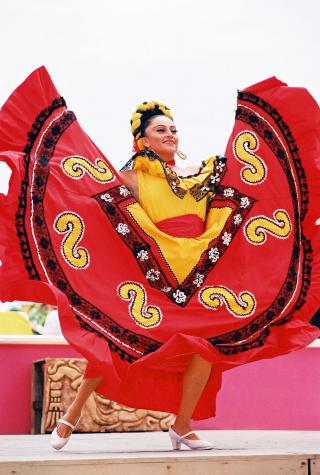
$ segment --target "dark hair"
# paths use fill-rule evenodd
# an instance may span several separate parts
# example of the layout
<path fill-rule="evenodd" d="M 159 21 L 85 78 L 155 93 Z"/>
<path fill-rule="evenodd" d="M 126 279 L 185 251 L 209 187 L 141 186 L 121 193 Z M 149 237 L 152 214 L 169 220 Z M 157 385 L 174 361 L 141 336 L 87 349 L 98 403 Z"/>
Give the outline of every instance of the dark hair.
<path fill-rule="evenodd" d="M 144 113 L 141 119 L 141 125 L 140 127 L 141 137 L 144 137 L 146 128 L 149 126 L 152 121 L 154 117 L 164 115 L 162 111 L 159 109 L 155 109 L 148 111 L 144 112 Z"/>
<path fill-rule="evenodd" d="M 154 117 L 159 116 L 165 116 L 173 120 L 172 115 L 169 108 L 164 105 L 164 104 L 157 101 L 151 101 L 147 102 L 144 102 L 137 107 L 132 116 L 131 121 L 131 130 L 134 137 L 136 147 L 141 150 L 145 148 L 140 139 L 145 136 L 146 129 L 150 124 Z"/>

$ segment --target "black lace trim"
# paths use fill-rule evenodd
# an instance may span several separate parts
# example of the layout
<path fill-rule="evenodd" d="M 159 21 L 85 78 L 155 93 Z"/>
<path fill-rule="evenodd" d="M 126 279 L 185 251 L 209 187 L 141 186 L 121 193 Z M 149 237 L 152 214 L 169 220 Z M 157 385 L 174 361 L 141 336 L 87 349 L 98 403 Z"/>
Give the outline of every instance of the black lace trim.
<path fill-rule="evenodd" d="M 270 332 L 269 328 L 267 327 L 261 332 L 257 338 L 253 340 L 248 343 L 244 343 L 235 347 L 236 346 L 231 346 L 225 345 L 221 348 L 217 347 L 217 348 L 222 354 L 227 355 L 231 355 L 233 354 L 245 352 L 253 349 L 258 348 L 264 345 L 265 339 L 269 336 Z"/>
<path fill-rule="evenodd" d="M 240 106 L 236 110 L 236 119 L 240 120 L 251 125 L 258 134 L 264 139 L 278 159 L 287 178 L 290 188 L 295 219 L 293 251 L 286 280 L 283 285 L 276 299 L 270 307 L 248 324 L 237 330 L 226 333 L 216 337 L 209 338 L 208 341 L 222 353 L 227 354 L 235 354 L 252 348 L 252 343 L 235 344 L 240 341 L 248 340 L 254 334 L 260 331 L 265 327 L 282 325 L 292 319 L 295 312 L 305 304 L 311 280 L 312 247 L 310 241 L 301 235 L 300 220 L 305 216 L 308 206 L 308 188 L 304 172 L 296 143 L 289 128 L 277 110 L 259 97 L 247 92 L 239 92 L 239 99 L 253 103 L 261 108 L 273 118 L 286 140 L 296 167 L 302 197 L 301 202 L 301 219 L 293 179 L 292 172 L 281 143 L 268 124 L 264 121 L 254 112 Z M 295 305 L 289 313 L 280 319 L 276 318 L 289 301 L 294 290 L 296 281 L 299 261 L 300 243 L 302 243 L 304 258 L 302 264 L 302 286 Z M 256 340 L 256 344 L 263 345 L 269 333 L 265 329 Z"/>
<path fill-rule="evenodd" d="M 206 163 L 203 161 L 197 173 L 186 177 L 179 177 L 174 170 L 168 165 L 166 161 L 162 159 L 154 152 L 150 150 L 144 150 L 135 154 L 132 158 L 120 171 L 131 169 L 134 167 L 134 160 L 139 157 L 146 157 L 151 161 L 158 160 L 162 167 L 164 174 L 171 189 L 175 195 L 182 200 L 188 191 L 180 187 L 181 179 L 194 177 L 200 174 Z M 216 188 L 223 178 L 226 172 L 226 157 L 216 156 L 216 160 L 213 164 L 213 171 L 206 177 L 202 183 L 196 184 L 189 189 L 190 193 L 196 201 L 201 201 L 210 191 L 215 193 Z"/>
<path fill-rule="evenodd" d="M 34 225 L 37 232 L 37 239 L 40 245 L 40 249 L 46 256 L 46 267 L 51 279 L 60 290 L 66 293 L 71 305 L 86 313 L 91 318 L 103 324 L 107 318 L 110 332 L 123 341 L 134 347 L 139 343 L 139 347 L 147 353 L 154 351 L 160 347 L 160 343 L 142 335 L 138 335 L 123 328 L 96 308 L 83 300 L 70 286 L 63 272 L 59 273 L 59 265 L 52 248 L 49 234 L 46 225 L 43 212 L 43 199 L 49 171 L 49 162 L 54 150 L 55 145 L 66 128 L 75 120 L 75 116 L 69 112 L 60 121 L 46 138 L 43 149 L 39 151 L 39 164 L 36 168 L 35 190 L 32 198 L 34 205 Z M 22 183 L 18 209 L 16 215 L 16 226 L 23 259 L 30 279 L 35 280 L 41 280 L 33 259 L 29 245 L 25 222 L 27 199 L 27 192 L 29 183 L 30 153 L 43 125 L 55 110 L 65 106 L 65 100 L 61 97 L 54 100 L 49 107 L 39 113 L 28 135 L 28 141 L 24 149 L 25 155 L 25 175 Z M 121 359 L 132 362 L 139 358 L 118 346 L 104 334 L 93 328 L 74 311 L 74 315 L 81 327 L 94 332 L 100 337 L 104 337 L 107 341 L 111 350 L 118 353 Z"/>
<path fill-rule="evenodd" d="M 298 222 L 303 220 L 308 210 L 309 197 L 308 186 L 304 170 L 302 166 L 298 148 L 291 132 L 289 128 L 280 115 L 277 110 L 272 107 L 260 98 L 250 93 L 245 94 L 246 99 L 242 98 L 260 106 L 266 107 L 267 111 L 279 127 L 284 136 L 294 162 L 299 184 L 299 188 L 301 193 L 301 206 L 299 210 L 298 200 L 293 200 L 293 205 L 295 218 Z M 240 107 L 237 110 L 237 115 L 239 119 L 251 125 L 264 139 L 277 157 L 286 176 L 290 187 L 291 196 L 295 196 L 296 192 L 291 170 L 286 161 L 286 156 L 283 151 L 279 146 L 278 142 L 272 131 L 268 131 L 265 127 L 265 124 L 255 120 L 251 112 Z M 311 243 L 302 233 L 300 239 L 304 252 L 302 271 L 302 287 L 298 298 L 293 310 L 279 320 L 275 321 L 271 326 L 279 326 L 289 321 L 293 318 L 295 311 L 299 309 L 305 304 L 311 280 L 311 265 L 313 258 L 313 253 Z M 300 232 L 300 227 L 297 227 L 297 233 Z"/>
<path fill-rule="evenodd" d="M 79 322 L 80 327 L 86 330 L 94 333 L 100 338 L 104 337 L 108 342 L 108 345 L 111 351 L 117 353 L 122 360 L 131 363 L 135 362 L 138 358 L 129 353 L 115 344 L 111 339 L 107 339 L 105 335 L 95 329 L 84 321 L 75 313 L 74 314 Z M 155 342 L 152 347 L 149 344 L 150 351 L 146 351 L 145 354 L 155 351 L 161 346 L 161 343 Z M 141 335 L 132 334 L 134 335 L 129 337 L 130 342 L 131 340 L 131 344 L 136 343 Z"/>
<path fill-rule="evenodd" d="M 293 309 L 286 315 L 282 318 L 272 323 L 272 326 L 279 326 L 291 320 L 294 316 L 295 311 L 300 309 L 306 302 L 309 288 L 311 280 L 313 253 L 311 242 L 306 238 L 302 235 L 302 242 L 304 251 L 304 255 L 302 269 L 302 287 L 299 296 L 295 305 Z"/>
<path fill-rule="evenodd" d="M 249 102 L 259 107 L 269 114 L 278 126 L 282 133 L 286 141 L 295 165 L 301 193 L 301 220 L 303 221 L 308 210 L 309 196 L 308 185 L 304 169 L 302 165 L 298 148 L 295 140 L 290 129 L 278 111 L 267 102 L 261 98 L 249 92 L 243 91 L 238 92 L 238 99 L 240 100 Z M 286 165 L 286 156 L 280 144 L 276 142 L 275 137 L 272 131 L 266 129 L 263 132 L 262 138 L 267 142 L 274 152 L 282 166 L 283 169 L 286 173 L 288 169 Z M 247 110 L 246 119 L 245 121 L 251 125 L 260 133 L 261 132 L 255 128 L 258 127 L 262 132 L 263 128 L 259 127 L 260 122 L 255 114 Z M 242 120 L 243 112 L 241 106 L 237 108 L 236 117 Z M 293 186 L 291 173 L 289 171 L 289 177 L 288 175 L 290 186 Z"/>
<path fill-rule="evenodd" d="M 178 175 L 176 175 L 180 178 L 192 178 L 198 176 L 206 165 L 206 161 L 203 160 L 198 168 L 198 171 L 196 173 L 184 176 Z"/>
<path fill-rule="evenodd" d="M 216 194 L 210 201 L 208 208 L 219 205 L 230 206 L 233 210 L 220 236 L 212 240 L 205 251 L 201 255 L 197 264 L 179 286 L 175 277 L 175 284 L 170 283 L 167 276 L 169 267 L 172 277 L 174 274 L 153 237 L 146 234 L 136 221 L 132 222 L 132 218 L 127 209 L 128 205 L 137 202 L 128 189 L 124 197 L 121 186 L 116 186 L 104 192 L 92 196 L 97 201 L 120 238 L 131 251 L 145 277 L 151 286 L 162 292 L 174 303 L 182 307 L 186 306 L 199 288 L 198 282 L 201 275 L 202 284 L 208 275 L 226 251 L 240 228 L 245 218 L 256 201 L 252 198 L 244 195 L 234 188 L 228 187 L 233 196 L 225 196 L 226 187 L 219 185 L 216 189 Z M 117 232 L 118 225 L 125 225 L 127 230 L 124 234 Z M 230 240 L 227 244 L 222 237 L 226 234 L 230 234 Z M 161 254 L 161 261 L 153 251 L 154 246 Z M 138 257 L 145 252 L 148 252 L 148 260 Z M 214 247 L 217 258 L 215 261 L 211 254 Z M 249 200 L 245 206 L 241 205 L 243 199 Z M 240 218 L 237 222 L 234 218 L 236 214 Z M 148 279 L 148 275 L 152 277 Z"/>
<path fill-rule="evenodd" d="M 29 184 L 29 178 L 30 152 L 32 149 L 33 145 L 39 134 L 42 127 L 51 114 L 57 109 L 66 106 L 66 103 L 62 96 L 58 98 L 54 99 L 50 106 L 44 109 L 39 113 L 34 122 L 31 129 L 28 134 L 28 140 L 26 145 L 23 150 L 24 154 L 25 174 L 24 178 L 21 183 L 21 188 L 18 200 L 19 200 L 18 208 L 15 216 L 16 220 L 16 229 L 19 240 L 21 250 L 21 254 L 25 264 L 25 267 L 31 280 L 41 280 L 37 269 L 33 262 L 31 250 L 25 224 L 26 214 L 26 203 L 27 199 L 26 197 Z"/>
<path fill-rule="evenodd" d="M 40 161 L 37 166 L 37 176 L 35 192 L 33 198 L 35 210 L 34 223 L 42 255 L 47 269 L 53 282 L 66 294 L 71 304 L 94 320 L 98 320 L 120 339 L 135 348 L 140 349 L 146 354 L 157 350 L 162 344 L 142 335 L 127 331 L 88 302 L 83 299 L 72 289 L 59 265 L 51 245 L 49 233 L 45 234 L 46 225 L 43 214 L 43 198 L 48 175 L 44 173 L 53 152 L 56 143 L 63 132 L 45 143 L 49 147 L 39 153 Z M 298 224 L 299 214 L 299 208 L 295 208 L 296 229 L 294 237 L 295 242 L 287 279 L 279 293 L 273 305 L 254 320 L 240 329 L 207 339 L 211 344 L 223 354 L 233 354 L 245 351 L 264 344 L 269 332 L 268 325 L 280 325 L 290 320 L 296 310 L 302 307 L 305 303 L 310 283 L 311 273 L 312 249 L 310 241 L 301 235 L 304 254 L 302 287 L 297 301 L 292 311 L 280 319 L 276 318 L 292 293 L 296 279 L 296 273 L 300 247 L 297 238 L 300 232 Z M 65 105 L 61 98 L 54 101 L 51 106 L 40 113 L 33 126 L 25 150 L 25 160 L 26 170 L 24 179 L 22 183 L 16 220 L 17 231 L 20 242 L 21 250 L 30 279 L 40 279 L 39 275 L 33 261 L 27 237 L 25 225 L 26 199 L 29 177 L 30 152 L 43 124 L 54 110 Z M 295 142 L 289 129 L 277 111 L 260 98 L 249 93 L 240 93 L 239 98 L 258 105 L 272 116 L 286 139 L 296 167 L 302 197 L 301 212 L 301 219 L 305 216 L 308 206 L 308 189 L 305 176 Z M 292 177 L 280 143 L 276 143 L 271 130 L 263 132 L 262 121 L 252 113 L 246 117 L 240 107 L 237 111 L 237 118 L 244 121 L 248 121 L 267 142 L 278 158 L 283 167 L 290 185 Z M 204 253 L 195 269 L 179 289 L 191 297 L 198 288 L 196 284 L 190 287 L 190 291 L 194 293 L 189 295 L 186 286 L 199 273 L 212 270 L 213 263 L 208 261 L 208 255 Z M 122 358 L 130 362 L 134 361 L 137 357 L 117 345 L 104 334 L 96 330 L 75 313 L 80 325 L 106 339 L 112 351 L 116 351 Z M 151 251 L 146 239 L 140 236 L 132 250 L 136 254 L 141 250 Z M 226 187 L 217 186 L 215 200 L 224 200 L 223 194 Z M 236 342 L 250 339 L 252 335 L 260 333 L 255 340 L 240 344 Z M 75 117 L 70 113 L 66 113 L 62 119 L 73 121 Z M 114 210 L 112 206 L 105 210 L 109 218 Z M 233 224 L 230 216 L 227 231 L 232 231 Z M 121 218 L 127 217 L 128 213 L 121 213 L 120 209 Z M 218 243 L 210 244 L 209 249 Z M 107 191 L 110 195 L 114 189 Z M 144 274 L 146 269 L 141 265 Z M 42 167 L 40 175 L 38 167 Z M 102 206 L 107 204 L 98 202 Z M 243 197 L 240 193 L 238 198 Z"/>
<path fill-rule="evenodd" d="M 73 312 L 82 327 L 93 332 L 107 340 L 111 350 L 117 352 L 119 356 L 128 361 L 134 361 L 145 354 L 154 351 L 160 347 L 160 343 L 150 338 L 140 334 L 135 333 L 123 327 L 116 322 L 100 310 L 74 291 L 61 267 L 57 258 L 51 242 L 50 235 L 44 216 L 44 199 L 47 181 L 50 173 L 49 163 L 54 151 L 56 144 L 65 131 L 76 119 L 73 112 L 67 112 L 46 132 L 46 136 L 38 151 L 39 157 L 39 161 L 35 167 L 35 186 L 32 198 L 34 206 L 34 212 L 33 221 L 36 238 L 39 245 L 39 251 L 51 282 L 66 295 L 72 307 L 80 313 L 86 315 L 95 322 L 99 322 L 99 325 L 120 341 L 118 345 L 112 338 L 96 328 L 83 318 L 77 312 Z M 128 345 L 129 349 L 121 346 L 121 342 Z M 136 350 L 141 353 L 141 356 L 137 356 Z"/>

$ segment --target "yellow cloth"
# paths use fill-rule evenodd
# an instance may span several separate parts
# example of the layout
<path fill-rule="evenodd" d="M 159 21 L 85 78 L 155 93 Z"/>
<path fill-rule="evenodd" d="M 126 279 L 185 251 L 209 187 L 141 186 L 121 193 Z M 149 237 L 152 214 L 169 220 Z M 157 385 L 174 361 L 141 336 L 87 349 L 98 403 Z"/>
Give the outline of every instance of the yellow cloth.
<path fill-rule="evenodd" d="M 178 197 L 173 191 L 168 181 L 167 175 L 162 164 L 159 160 L 151 160 L 147 157 L 143 156 L 139 156 L 134 162 L 134 168 L 137 172 L 138 177 L 139 197 L 140 204 L 153 222 L 157 222 L 168 218 L 190 214 L 197 214 L 204 222 L 206 217 L 207 199 L 212 193 L 206 194 L 204 198 L 197 202 L 190 192 L 191 188 L 202 183 L 213 171 L 216 157 L 212 157 L 202 164 L 198 173 L 192 175 L 187 177 L 180 177 L 169 167 L 173 179 L 177 180 L 179 188 L 186 191 L 183 198 Z"/>
<path fill-rule="evenodd" d="M 0 334 L 32 334 L 31 323 L 21 312 L 15 311 L 8 311 L 6 312 L 0 312 Z"/>
<path fill-rule="evenodd" d="M 128 206 L 127 210 L 138 225 L 156 243 L 177 281 L 181 284 L 199 260 L 202 253 L 207 249 L 210 242 L 219 236 L 232 211 L 231 207 L 211 208 L 207 214 L 207 199 L 214 194 L 209 191 L 199 202 L 191 195 L 190 190 L 194 185 L 200 184 L 212 173 L 216 156 L 204 162 L 199 172 L 189 177 L 179 177 L 173 172 L 174 179 L 179 178 L 179 186 L 186 191 L 184 198 L 178 198 L 168 182 L 163 166 L 159 160 L 151 160 L 147 157 L 139 157 L 135 160 L 133 169 L 137 170 L 139 195 L 139 202 Z M 169 218 L 186 214 L 197 214 L 205 223 L 205 232 L 197 238 L 184 238 L 171 236 L 159 230 L 154 223 Z"/>

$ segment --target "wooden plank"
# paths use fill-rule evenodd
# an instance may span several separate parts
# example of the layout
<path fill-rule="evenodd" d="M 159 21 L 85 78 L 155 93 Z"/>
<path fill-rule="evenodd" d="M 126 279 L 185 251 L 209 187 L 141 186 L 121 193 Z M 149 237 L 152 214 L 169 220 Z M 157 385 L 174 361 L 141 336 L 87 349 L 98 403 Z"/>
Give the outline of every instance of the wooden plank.
<path fill-rule="evenodd" d="M 307 475 L 320 475 L 320 455 L 315 455 L 317 456 L 313 459 L 315 460 L 310 460 L 309 465 L 310 463 L 310 467 L 309 474 Z M 320 445 L 320 438 L 319 440 L 319 447 Z"/>
<path fill-rule="evenodd" d="M 233 460 L 227 459 L 214 459 L 202 461 L 194 460 L 190 461 L 182 460 L 175 460 L 171 462 L 154 462 L 150 460 L 146 462 L 132 461 L 132 463 L 119 463 L 119 461 L 97 461 L 83 462 L 79 463 L 75 461 L 71 462 L 52 462 L 13 463 L 0 465 L 0 475 L 64 475 L 67 473 L 70 475 L 100 475 L 105 473 L 109 475 L 212 475 L 282 475 L 286 474 L 295 475 L 308 475 L 308 464 L 306 460 L 298 457 L 275 457 L 271 456 L 261 458 L 257 457 L 253 457 L 242 460 L 238 459 Z"/>
<path fill-rule="evenodd" d="M 55 451 L 50 446 L 50 439 L 48 435 L 21 436 L 0 436 L 0 475 L 61 475 L 67 473 L 71 475 L 98 475 L 106 473 L 110 475 L 261 475 L 320 475 L 320 433 L 315 431 L 310 432 L 280 431 L 196 431 L 200 436 L 213 442 L 217 449 L 208 451 L 191 451 L 187 449 L 179 451 L 172 451 L 167 433 L 160 432 L 144 433 L 75 434 L 63 451 Z"/>

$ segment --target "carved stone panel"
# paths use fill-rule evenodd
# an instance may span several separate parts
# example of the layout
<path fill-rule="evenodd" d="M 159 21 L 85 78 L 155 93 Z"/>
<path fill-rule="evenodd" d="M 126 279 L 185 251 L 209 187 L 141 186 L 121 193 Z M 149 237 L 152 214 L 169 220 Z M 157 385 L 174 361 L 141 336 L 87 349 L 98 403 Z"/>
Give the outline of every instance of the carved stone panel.
<path fill-rule="evenodd" d="M 33 433 L 46 433 L 52 431 L 60 417 L 62 417 L 73 400 L 80 385 L 86 364 L 86 360 L 73 358 L 55 358 L 38 361 L 34 363 L 34 376 L 33 389 L 34 395 L 33 410 Z M 131 408 L 110 400 L 98 393 L 93 392 L 86 403 L 79 423 L 76 432 L 121 432 L 167 430 L 173 424 L 175 416 L 164 412 Z"/>

